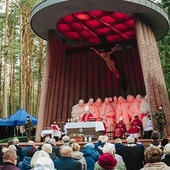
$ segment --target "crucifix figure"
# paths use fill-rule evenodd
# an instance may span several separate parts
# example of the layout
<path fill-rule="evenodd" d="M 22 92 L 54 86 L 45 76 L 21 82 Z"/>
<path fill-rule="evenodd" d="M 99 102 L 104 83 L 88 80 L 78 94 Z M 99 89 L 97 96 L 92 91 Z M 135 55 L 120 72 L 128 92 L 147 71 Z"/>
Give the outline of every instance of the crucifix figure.
<path fill-rule="evenodd" d="M 90 49 L 95 51 L 95 53 L 99 55 L 101 57 L 106 61 L 107 65 L 112 72 L 114 73 L 117 78 L 120 78 L 120 75 L 117 69 L 116 68 L 116 61 L 115 63 L 114 59 L 111 58 L 111 55 L 116 49 L 119 45 L 120 44 L 116 44 L 115 46 L 111 51 L 107 52 L 101 52 L 97 51 L 94 47 L 91 47 Z"/>

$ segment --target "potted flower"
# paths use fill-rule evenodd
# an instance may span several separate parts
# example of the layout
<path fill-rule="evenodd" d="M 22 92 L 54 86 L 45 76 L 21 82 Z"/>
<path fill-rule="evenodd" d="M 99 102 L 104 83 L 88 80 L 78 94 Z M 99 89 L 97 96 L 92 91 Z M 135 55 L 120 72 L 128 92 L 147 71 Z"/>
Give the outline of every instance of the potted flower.
<path fill-rule="evenodd" d="M 71 134 L 70 137 L 71 139 L 75 139 L 77 143 L 78 142 L 83 142 L 84 136 L 84 134 L 78 133 L 73 133 L 75 134 Z"/>

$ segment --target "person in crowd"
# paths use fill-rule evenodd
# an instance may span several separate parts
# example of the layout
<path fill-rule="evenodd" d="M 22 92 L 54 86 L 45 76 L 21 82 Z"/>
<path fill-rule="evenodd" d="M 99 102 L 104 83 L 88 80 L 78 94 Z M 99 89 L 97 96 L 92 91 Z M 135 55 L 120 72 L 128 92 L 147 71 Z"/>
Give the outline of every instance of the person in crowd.
<path fill-rule="evenodd" d="M 117 164 L 117 161 L 113 155 L 109 153 L 104 153 L 100 155 L 98 160 L 95 164 L 94 170 L 114 170 Z"/>
<path fill-rule="evenodd" d="M 84 113 L 81 119 L 82 122 L 87 122 L 94 118 L 92 114 L 91 112 L 90 114 L 89 106 L 86 105 L 84 108 Z"/>
<path fill-rule="evenodd" d="M 60 146 L 61 149 L 63 146 L 69 146 L 70 144 L 70 137 L 66 135 L 67 136 L 63 136 L 62 139 L 63 145 Z"/>
<path fill-rule="evenodd" d="M 2 150 L 2 146 L 0 144 L 0 164 L 1 166 L 3 162 L 3 158 L 1 157 L 3 157 Z"/>
<path fill-rule="evenodd" d="M 20 168 L 16 167 L 17 163 L 17 156 L 15 152 L 11 150 L 9 150 L 5 152 L 3 156 L 3 165 L 0 165 L 0 170 L 20 170 L 18 169 Z"/>
<path fill-rule="evenodd" d="M 96 150 L 97 150 L 99 154 L 102 154 L 103 153 L 102 149 L 103 151 L 103 146 L 107 143 L 109 139 L 108 136 L 104 135 L 100 137 L 100 141 L 102 142 L 98 143 L 98 146 Z"/>
<path fill-rule="evenodd" d="M 121 148 L 125 145 L 121 142 L 123 141 L 119 138 L 116 138 L 114 142 L 116 153 L 120 155 L 120 154 L 119 151 L 120 153 L 120 148 Z"/>
<path fill-rule="evenodd" d="M 135 140 L 133 136 L 128 136 L 126 140 L 127 142 L 127 144 L 123 146 L 120 150 L 120 154 L 122 157 L 124 162 L 125 162 L 127 170 L 138 170 L 142 168 L 143 167 L 144 159 L 144 152 L 143 148 L 138 146 L 135 144 Z"/>
<path fill-rule="evenodd" d="M 84 145 L 84 148 L 80 151 L 82 152 L 84 157 L 86 160 L 87 166 L 87 170 L 94 170 L 94 165 L 98 159 L 99 155 L 99 152 L 95 150 L 94 145 L 93 143 L 86 143 L 88 144 Z"/>
<path fill-rule="evenodd" d="M 99 147 L 102 143 L 101 140 L 102 136 L 101 134 L 98 138 L 98 142 L 93 145 L 95 145 L 95 149 L 98 150 L 98 145 Z"/>
<path fill-rule="evenodd" d="M 85 159 L 82 152 L 80 152 L 80 145 L 78 143 L 74 143 L 69 146 L 73 149 L 72 159 L 73 158 L 78 161 L 82 164 L 82 170 L 86 170 L 87 168 L 86 160 Z"/>
<path fill-rule="evenodd" d="M 14 151 L 17 156 L 17 164 L 18 166 L 18 162 L 20 161 L 20 156 L 17 155 L 17 149 L 15 145 L 10 145 L 8 148 L 8 149 L 13 151 L 13 153 Z"/>
<path fill-rule="evenodd" d="M 161 149 L 161 145 L 159 141 L 160 137 L 160 133 L 157 131 L 153 131 L 151 135 L 152 142 L 150 142 L 152 143 L 148 145 L 151 146 L 156 146 Z"/>
<path fill-rule="evenodd" d="M 70 139 L 69 146 L 74 143 L 77 143 L 75 139 L 71 138 L 73 139 Z"/>
<path fill-rule="evenodd" d="M 53 130 L 53 135 L 56 140 L 57 141 L 61 136 L 61 130 L 57 124 L 57 122 L 55 119 L 52 124 L 50 126 L 51 130 Z"/>
<path fill-rule="evenodd" d="M 31 148 L 27 150 L 26 155 L 23 159 L 23 161 L 20 161 L 18 165 L 19 169 L 22 170 L 30 170 L 31 168 L 31 164 L 30 166 L 31 160 L 34 154 L 37 150 L 35 147 L 31 147 Z"/>
<path fill-rule="evenodd" d="M 27 140 L 30 140 L 31 138 L 32 131 L 33 129 L 33 125 L 30 119 L 30 116 L 28 116 L 26 117 L 26 121 L 23 126 L 24 130 L 25 128 L 26 137 L 27 135 Z"/>
<path fill-rule="evenodd" d="M 104 145 L 103 149 L 103 153 L 106 154 L 110 154 L 116 159 L 117 163 L 114 169 L 122 170 L 126 170 L 126 166 L 124 162 L 122 157 L 120 155 L 116 154 L 115 145 L 110 143 L 108 143 Z"/>
<path fill-rule="evenodd" d="M 8 140 L 7 144 L 8 144 L 7 148 L 8 147 L 11 145 L 14 145 L 14 141 L 12 140 Z"/>
<path fill-rule="evenodd" d="M 138 146 L 142 148 L 144 152 L 145 148 L 144 144 L 140 141 L 139 140 L 139 135 L 136 134 L 132 137 L 134 137 L 135 141 L 134 143 Z"/>
<path fill-rule="evenodd" d="M 69 146 L 65 146 L 63 147 L 62 147 L 60 151 L 61 153 L 61 155 L 62 157 L 58 159 L 54 160 L 54 165 L 57 170 L 81 170 L 82 168 L 82 164 L 78 161 L 73 158 L 72 159 L 73 152 L 72 148 Z"/>
<path fill-rule="evenodd" d="M 90 50 L 94 50 L 94 52 L 105 60 L 108 67 L 115 75 L 117 78 L 120 78 L 120 75 L 116 67 L 116 61 L 115 63 L 114 59 L 111 58 L 111 55 L 116 49 L 119 45 L 120 44 L 116 44 L 114 48 L 109 52 L 101 52 L 97 51 L 94 47 L 91 47 Z"/>
<path fill-rule="evenodd" d="M 72 108 L 71 114 L 71 118 L 75 120 L 73 121 L 79 121 L 77 122 L 81 121 L 81 118 L 84 112 L 84 108 L 85 104 L 83 99 L 80 99 L 78 104 L 74 105 Z"/>
<path fill-rule="evenodd" d="M 164 109 L 163 111 L 163 106 L 161 105 L 157 107 L 159 108 L 158 109 L 153 116 L 153 118 L 155 118 L 157 122 L 157 127 L 160 134 L 160 138 L 162 138 L 164 135 L 164 128 L 166 124 L 166 115 Z"/>
<path fill-rule="evenodd" d="M 165 145 L 169 143 L 169 139 L 167 138 L 163 138 L 161 142 L 161 144 L 162 152 L 164 149 Z"/>
<path fill-rule="evenodd" d="M 21 154 L 21 160 L 23 160 L 23 159 L 26 155 L 27 150 L 33 147 L 35 147 L 35 142 L 31 140 L 30 139 L 27 143 L 27 146 L 23 148 L 22 147 Z"/>
<path fill-rule="evenodd" d="M 34 170 L 55 170 L 53 161 L 49 158 L 47 157 L 40 157 L 42 158 L 38 158 L 33 169 Z"/>
<path fill-rule="evenodd" d="M 169 143 L 165 145 L 163 152 L 164 154 L 164 158 L 160 160 L 163 162 L 168 166 L 170 167 L 170 143 Z"/>
<path fill-rule="evenodd" d="M 36 151 L 32 157 L 30 164 L 32 169 L 34 170 L 35 165 L 38 159 L 43 157 L 47 157 L 51 159 L 48 153 L 42 150 L 38 151 Z"/>
<path fill-rule="evenodd" d="M 144 154 L 146 164 L 144 166 L 141 170 L 153 170 L 151 169 L 156 170 L 170 170 L 170 166 L 169 168 L 164 162 L 161 162 L 162 152 L 163 151 L 156 146 L 151 146 L 153 147 L 147 147 Z"/>
<path fill-rule="evenodd" d="M 17 150 L 17 156 L 21 157 L 21 151 L 22 149 L 19 145 L 19 139 L 16 137 L 13 138 L 14 144 L 16 146 Z"/>
<path fill-rule="evenodd" d="M 123 116 L 119 117 L 119 123 L 116 123 L 114 133 L 113 137 L 114 135 L 114 138 L 119 138 L 123 137 L 124 133 L 125 133 L 126 129 L 125 123 L 123 121 L 123 117 L 121 117 Z"/>
<path fill-rule="evenodd" d="M 50 143 L 52 147 L 52 153 L 56 153 L 55 154 L 59 159 L 61 156 L 59 149 L 56 145 L 56 140 L 54 138 L 50 138 L 49 144 Z"/>
<path fill-rule="evenodd" d="M 131 126 L 129 130 L 129 134 L 132 135 L 137 134 L 141 135 L 141 133 L 143 129 L 142 123 L 139 119 L 137 115 L 133 117 L 135 118 L 134 119 L 131 123 Z"/>
<path fill-rule="evenodd" d="M 56 157 L 55 153 L 52 153 L 52 146 L 50 144 L 46 143 L 44 145 L 43 143 L 42 150 L 48 153 L 50 157 L 53 161 L 58 158 Z"/>
<path fill-rule="evenodd" d="M 142 137 L 145 139 L 150 139 L 151 137 L 151 135 L 153 131 L 153 126 L 152 122 L 151 117 L 150 115 L 147 116 L 148 118 L 149 119 L 147 129 L 146 127 L 143 131 L 144 135 L 143 133 L 144 136 Z"/>

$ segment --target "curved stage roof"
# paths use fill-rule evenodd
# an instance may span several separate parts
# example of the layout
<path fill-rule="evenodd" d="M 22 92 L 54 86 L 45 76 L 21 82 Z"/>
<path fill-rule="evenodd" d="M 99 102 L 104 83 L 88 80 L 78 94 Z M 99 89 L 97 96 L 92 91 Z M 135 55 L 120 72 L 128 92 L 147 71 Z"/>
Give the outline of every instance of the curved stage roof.
<path fill-rule="evenodd" d="M 167 32 L 169 28 L 169 22 L 167 13 L 159 6 L 152 1 L 144 0 L 96 0 L 98 1 L 90 0 L 46 0 L 37 5 L 33 10 L 31 14 L 31 26 L 35 33 L 41 37 L 47 40 L 49 30 L 55 30 L 56 36 L 60 39 L 64 39 L 69 44 L 100 44 L 100 35 L 106 35 L 108 42 L 115 42 L 134 39 L 136 38 L 135 31 L 135 25 L 133 17 L 133 14 L 138 14 L 151 25 L 157 40 L 161 39 Z"/>

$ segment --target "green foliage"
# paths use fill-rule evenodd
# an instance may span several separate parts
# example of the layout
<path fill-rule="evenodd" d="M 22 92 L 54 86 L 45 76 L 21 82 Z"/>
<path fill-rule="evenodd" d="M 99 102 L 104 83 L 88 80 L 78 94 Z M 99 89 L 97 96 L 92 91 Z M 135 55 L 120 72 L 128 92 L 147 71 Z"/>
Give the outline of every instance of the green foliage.
<path fill-rule="evenodd" d="M 170 100 L 170 28 L 169 30 L 164 38 L 161 39 L 158 43 L 159 53 L 161 61 L 163 71 L 165 79 L 167 89 L 169 98 Z M 161 4 L 160 4 L 167 12 L 170 17 L 170 1 L 168 0 L 163 0 Z"/>
<path fill-rule="evenodd" d="M 18 138 L 20 142 L 27 142 L 27 137 L 25 136 L 19 136 L 21 137 L 16 137 Z M 11 138 L 7 138 L 0 140 L 0 143 L 6 143 L 10 140 L 13 140 L 14 137 L 9 137 Z M 32 135 L 31 140 L 35 141 L 35 136 L 33 136 Z"/>

